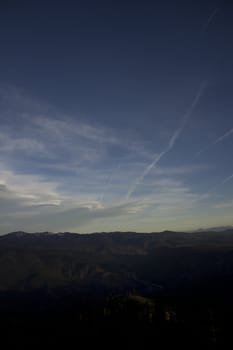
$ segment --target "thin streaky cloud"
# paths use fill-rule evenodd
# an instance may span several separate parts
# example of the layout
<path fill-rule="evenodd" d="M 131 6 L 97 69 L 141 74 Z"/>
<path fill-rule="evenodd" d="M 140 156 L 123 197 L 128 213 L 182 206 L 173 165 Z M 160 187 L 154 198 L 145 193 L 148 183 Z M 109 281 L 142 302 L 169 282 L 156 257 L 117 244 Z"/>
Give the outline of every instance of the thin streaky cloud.
<path fill-rule="evenodd" d="M 233 173 L 232 175 L 228 177 L 223 180 L 222 184 L 226 184 L 227 183 L 233 179 Z"/>
<path fill-rule="evenodd" d="M 219 143 L 220 142 L 221 142 L 232 134 L 233 134 L 233 128 L 228 131 L 222 136 L 217 139 L 214 143 L 215 144 Z"/>
<path fill-rule="evenodd" d="M 203 94 L 206 87 L 207 83 L 206 81 L 203 81 L 200 86 L 191 104 L 187 110 L 182 118 L 180 126 L 176 129 L 171 138 L 168 144 L 164 150 L 156 156 L 152 162 L 147 166 L 139 177 L 130 187 L 128 191 L 126 196 L 126 200 L 129 200 L 131 196 L 135 191 L 140 183 L 144 180 L 145 176 L 152 170 L 165 155 L 172 149 L 183 130 L 187 122 L 198 103 Z"/>
<path fill-rule="evenodd" d="M 225 209 L 232 208 L 233 206 L 233 200 L 231 200 L 229 201 L 217 203 L 218 204 L 214 205 L 215 208 L 220 209 Z"/>
<path fill-rule="evenodd" d="M 210 195 L 211 195 L 220 187 L 227 183 L 233 179 L 233 174 L 231 175 L 226 178 L 221 182 L 216 185 L 203 194 L 198 198 L 198 201 L 200 201 L 210 197 Z"/>
<path fill-rule="evenodd" d="M 233 128 L 229 130 L 221 136 L 219 137 L 213 142 L 208 145 L 204 148 L 198 152 L 196 154 L 197 157 L 204 152 L 215 145 L 223 141 L 233 134 Z"/>
<path fill-rule="evenodd" d="M 206 23 L 205 28 L 206 29 L 207 29 L 216 16 L 219 11 L 219 8 L 215 8 L 211 13 Z"/>

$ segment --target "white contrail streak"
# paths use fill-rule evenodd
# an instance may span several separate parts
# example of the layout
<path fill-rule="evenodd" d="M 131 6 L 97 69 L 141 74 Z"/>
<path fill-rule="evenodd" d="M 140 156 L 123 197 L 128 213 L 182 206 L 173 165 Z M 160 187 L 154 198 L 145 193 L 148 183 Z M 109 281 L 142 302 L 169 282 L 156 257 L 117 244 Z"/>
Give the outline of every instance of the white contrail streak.
<path fill-rule="evenodd" d="M 219 11 L 219 8 L 217 8 L 213 10 L 208 19 L 205 26 L 205 29 L 207 29 L 211 23 L 212 22 Z"/>
<path fill-rule="evenodd" d="M 221 142 L 232 134 L 233 134 L 233 128 L 228 131 L 222 136 L 217 139 L 214 143 L 215 144 L 219 143 L 220 142 Z"/>
<path fill-rule="evenodd" d="M 221 142 L 233 134 L 233 128 L 229 130 L 221 136 L 215 140 L 215 141 L 208 145 L 203 149 L 197 153 L 196 152 L 196 156 L 198 156 L 204 152 L 208 149 L 217 144 Z"/>
<path fill-rule="evenodd" d="M 154 158 L 154 159 L 144 170 L 137 180 L 132 184 L 131 185 L 128 191 L 126 196 L 126 200 L 129 200 L 131 196 L 134 192 L 138 186 L 144 179 L 145 176 L 150 172 L 153 167 L 155 167 L 160 160 L 162 158 L 172 149 L 176 141 L 180 135 L 192 113 L 199 101 L 202 96 L 207 84 L 205 80 L 199 88 L 192 102 L 182 119 L 181 124 L 175 131 L 172 136 L 168 144 L 164 150 Z"/>
<path fill-rule="evenodd" d="M 216 185 L 209 190 L 205 193 L 201 195 L 198 199 L 198 201 L 200 201 L 207 198 L 215 191 L 220 187 L 227 183 L 233 179 L 233 174 L 230 176 L 229 176 L 226 178 L 220 183 Z"/>
<path fill-rule="evenodd" d="M 228 182 L 233 179 L 233 173 L 232 175 L 228 177 L 224 180 L 223 180 L 222 184 L 226 184 Z"/>

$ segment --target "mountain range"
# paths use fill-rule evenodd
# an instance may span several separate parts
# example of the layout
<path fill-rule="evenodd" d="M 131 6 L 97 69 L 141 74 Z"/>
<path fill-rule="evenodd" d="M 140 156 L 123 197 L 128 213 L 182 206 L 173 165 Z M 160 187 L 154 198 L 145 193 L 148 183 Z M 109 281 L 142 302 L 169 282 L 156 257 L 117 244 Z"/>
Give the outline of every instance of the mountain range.
<path fill-rule="evenodd" d="M 189 233 L 166 231 L 159 233 L 114 232 L 108 233 L 78 234 L 68 232 L 55 234 L 47 232 L 29 233 L 20 231 L 7 234 L 0 237 L 0 291 L 25 291 L 41 289 L 52 290 L 63 288 L 81 293 L 92 294 L 94 289 L 100 293 L 116 293 L 137 290 L 141 292 L 157 294 L 165 293 L 178 293 L 186 291 L 190 293 L 194 287 L 199 291 L 207 288 L 213 294 L 221 292 L 221 282 L 213 290 L 209 287 L 216 280 L 226 279 L 229 284 L 233 273 L 233 228 L 219 232 L 213 231 Z"/>
<path fill-rule="evenodd" d="M 19 231 L 0 236 L 0 318 L 1 340 L 11 345 L 26 344 L 31 346 L 40 345 L 82 344 L 86 346 L 98 338 L 101 346 L 125 345 L 126 340 L 130 346 L 176 346 L 195 349 L 200 346 L 208 348 L 223 348 L 232 340 L 233 286 L 233 228 L 219 232 L 214 231 L 189 233 L 167 231 L 156 233 L 115 232 L 107 233 L 77 234 L 68 232 L 55 234 L 47 232 L 29 233 Z"/>

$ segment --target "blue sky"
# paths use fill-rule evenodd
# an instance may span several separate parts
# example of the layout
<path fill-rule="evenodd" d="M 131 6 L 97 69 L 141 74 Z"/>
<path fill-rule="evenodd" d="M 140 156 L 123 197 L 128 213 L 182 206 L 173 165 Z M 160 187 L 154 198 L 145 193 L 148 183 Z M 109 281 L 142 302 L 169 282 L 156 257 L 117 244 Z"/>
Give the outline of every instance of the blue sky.
<path fill-rule="evenodd" d="M 0 40 L 1 44 L 0 75 L 0 234 L 16 230 L 37 231 L 65 231 L 82 232 L 128 230 L 148 232 L 168 229 L 185 230 L 211 226 L 232 225 L 233 195 L 233 167 L 232 160 L 233 138 L 233 84 L 232 5 L 226 1 L 144 1 L 113 1 L 57 2 L 56 6 L 50 2 L 3 2 L 0 17 Z"/>

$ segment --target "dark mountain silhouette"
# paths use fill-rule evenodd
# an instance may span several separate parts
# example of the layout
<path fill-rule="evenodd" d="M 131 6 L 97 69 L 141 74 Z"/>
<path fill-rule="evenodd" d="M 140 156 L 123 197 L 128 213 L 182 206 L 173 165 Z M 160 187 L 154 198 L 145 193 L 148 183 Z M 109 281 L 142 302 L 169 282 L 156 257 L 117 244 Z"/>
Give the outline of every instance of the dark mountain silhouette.
<path fill-rule="evenodd" d="M 233 228 L 233 226 L 216 226 L 218 227 L 200 228 L 196 230 L 190 231 L 193 232 L 210 232 L 214 231 L 216 232 L 220 232 L 228 230 L 232 230 Z"/>
<path fill-rule="evenodd" d="M 233 269 L 233 230 L 226 230 L 222 232 L 184 233 L 167 231 L 151 234 L 128 232 L 97 233 L 89 234 L 62 233 L 54 234 L 46 232 L 36 233 L 14 232 L 0 237 L 0 290 L 18 290 L 22 291 L 43 288 L 63 288 L 78 289 L 87 288 L 91 285 L 100 290 L 107 290 L 112 292 L 127 291 L 134 288 L 148 292 L 158 293 L 171 291 L 197 286 L 199 282 L 219 278 L 228 277 Z M 210 292 L 214 293 L 221 290 L 220 285 Z"/>
<path fill-rule="evenodd" d="M 178 344 L 186 347 L 225 345 L 231 338 L 231 317 L 233 310 L 233 229 L 219 231 L 188 233 L 166 231 L 158 233 L 113 232 L 109 233 L 77 234 L 68 232 L 55 234 L 47 232 L 35 233 L 15 232 L 0 236 L 0 309 L 1 317 L 0 326 L 9 343 L 17 343 L 20 339 L 25 342 L 25 338 L 32 345 L 40 332 L 40 339 L 52 342 L 86 340 L 97 336 L 103 340 L 109 336 L 114 343 L 123 336 L 130 340 L 131 345 L 137 345 L 141 338 L 145 342 L 153 338 L 154 345 L 167 345 Z M 22 336 L 26 331 L 27 337 Z"/>

